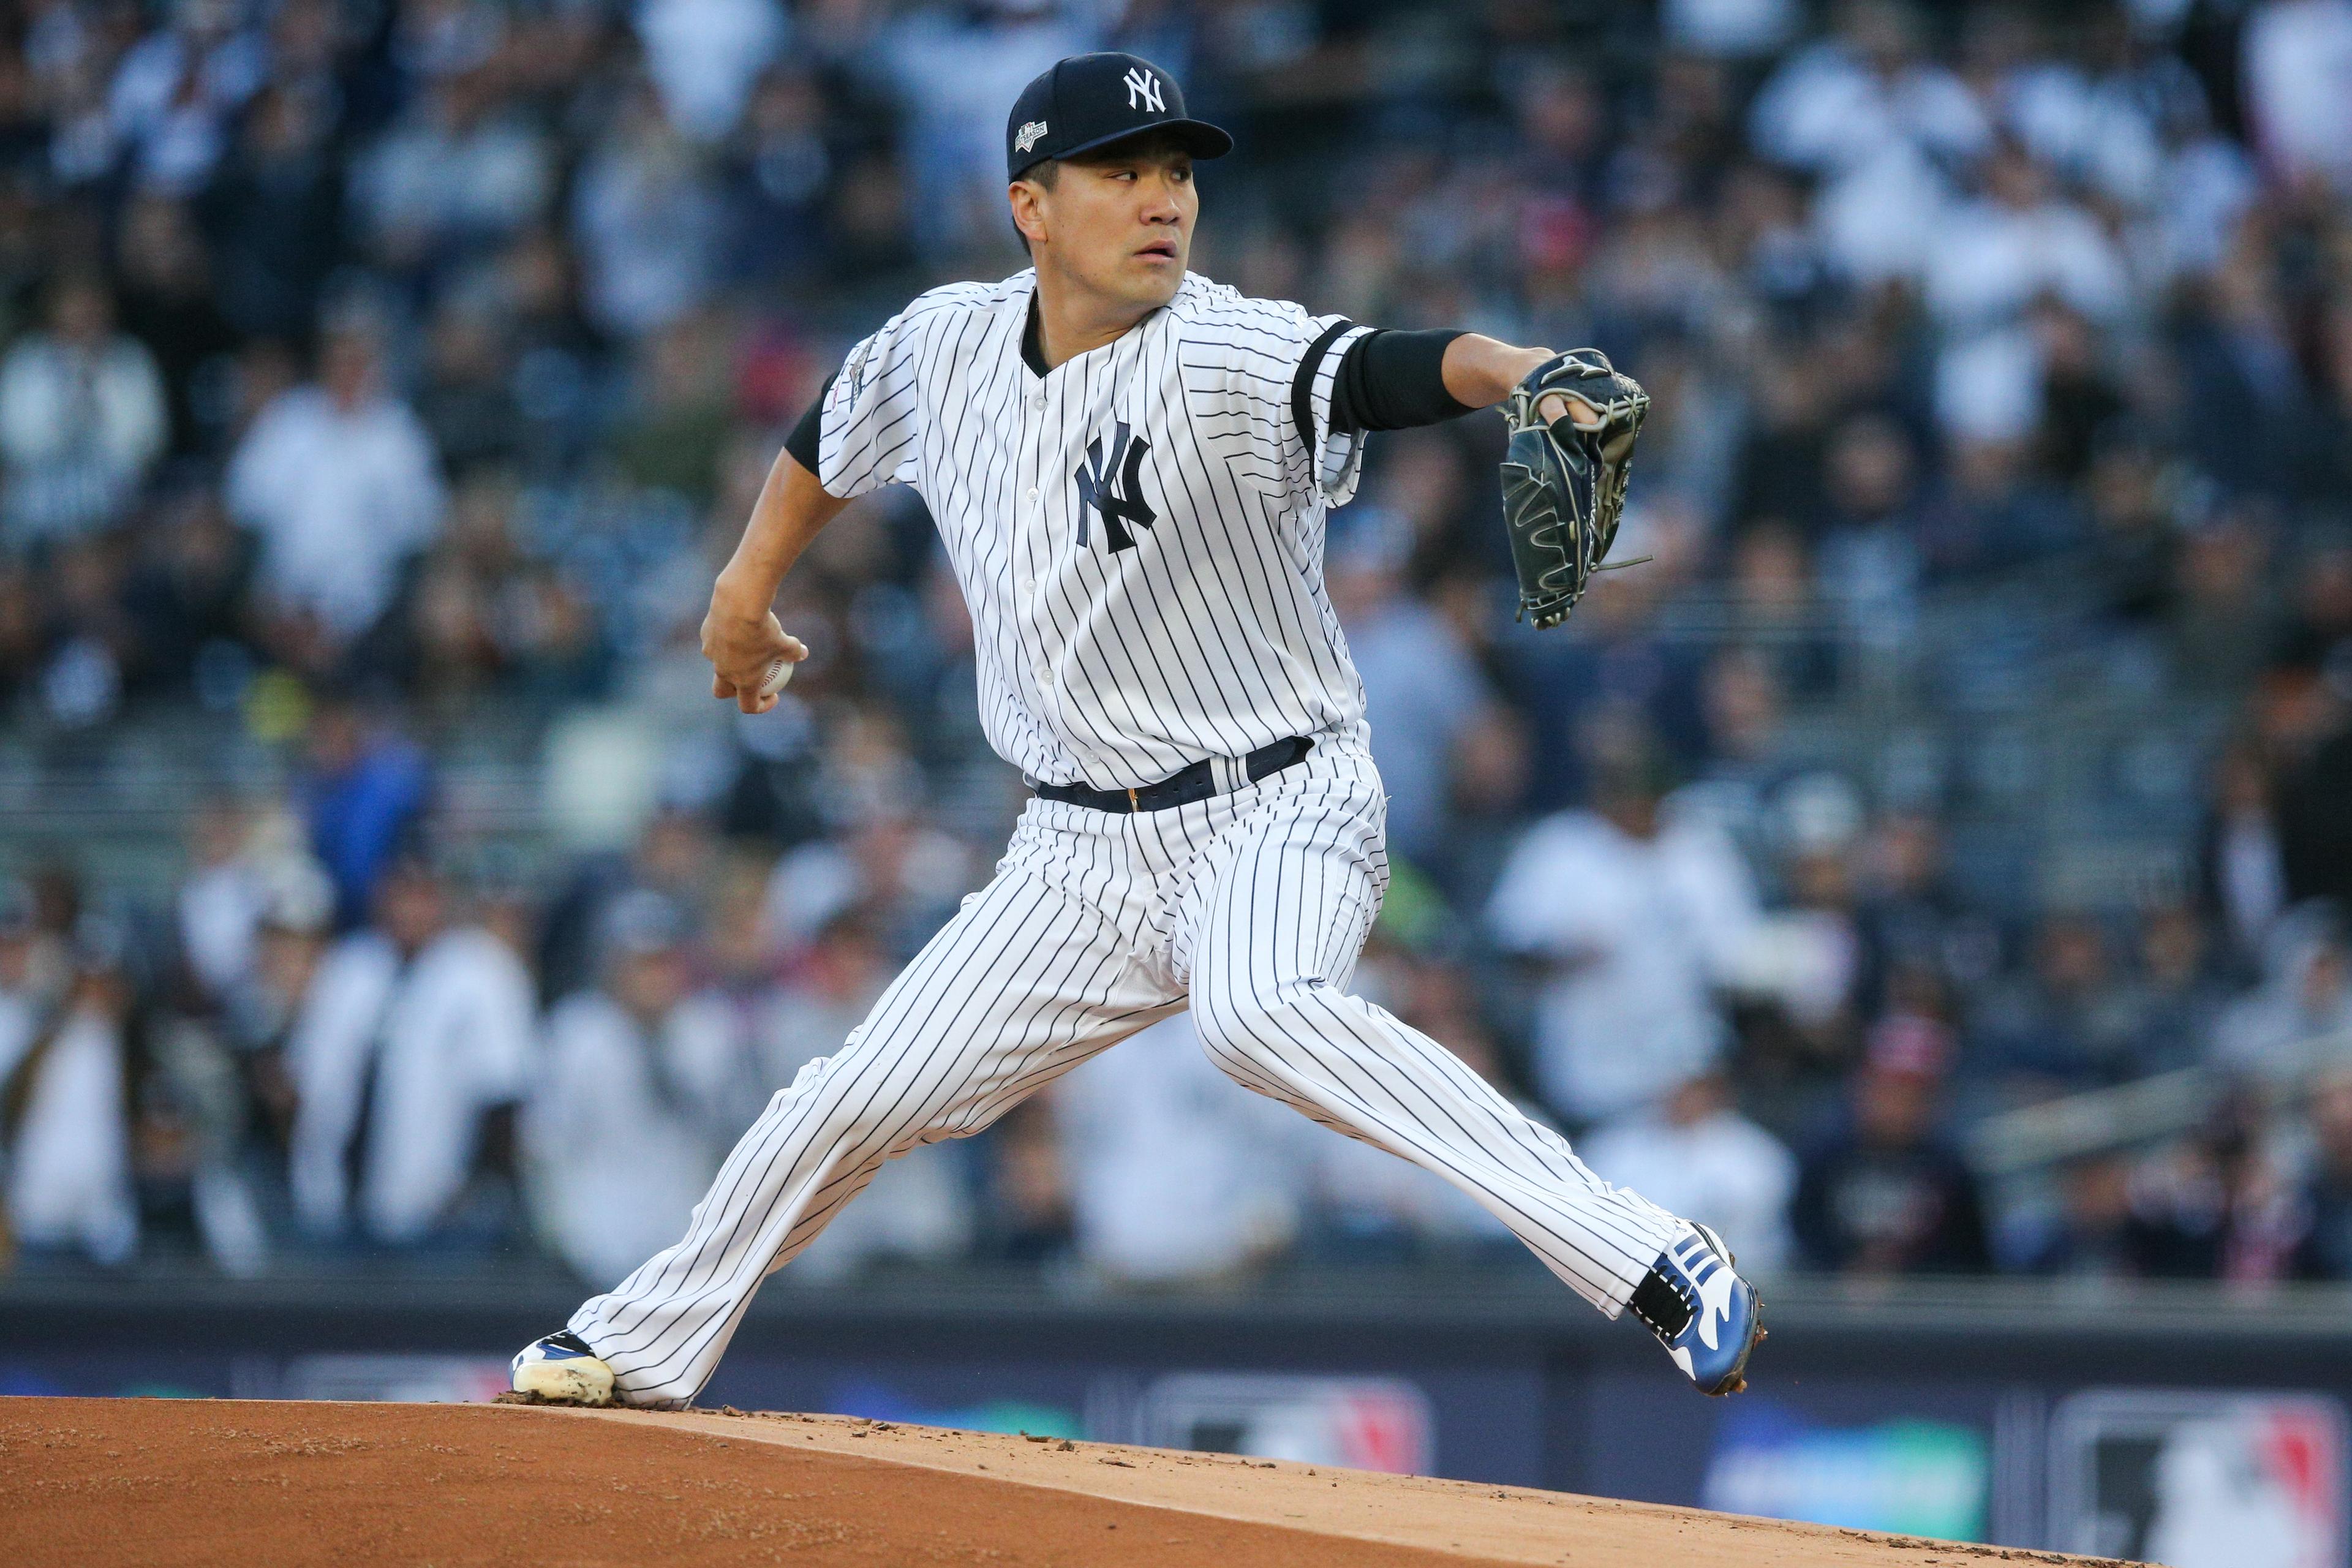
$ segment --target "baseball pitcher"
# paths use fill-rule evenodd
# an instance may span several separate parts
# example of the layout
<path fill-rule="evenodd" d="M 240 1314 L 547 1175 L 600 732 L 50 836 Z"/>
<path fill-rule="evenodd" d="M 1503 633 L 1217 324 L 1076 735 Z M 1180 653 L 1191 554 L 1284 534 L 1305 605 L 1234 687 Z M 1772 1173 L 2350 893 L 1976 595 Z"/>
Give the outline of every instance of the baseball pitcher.
<path fill-rule="evenodd" d="M 1034 790 L 994 876 L 927 945 L 835 1055 L 806 1066 L 739 1142 L 680 1238 L 514 1360 L 517 1391 L 571 1403 L 677 1406 L 702 1389 L 763 1278 L 792 1260 L 888 1161 L 924 1144 L 974 1134 L 1043 1085 L 1151 1023 L 1189 1006 L 1209 1055 L 1237 1082 L 1444 1177 L 1496 1215 L 1572 1289 L 1611 1318 L 1631 1307 L 1703 1392 L 1737 1392 L 1761 1328 L 1759 1299 L 1717 1237 L 1589 1172 L 1559 1135 L 1530 1121 L 1446 1049 L 1348 990 L 1387 881 L 1383 789 L 1367 747 L 1363 693 L 1322 581 L 1325 517 L 1354 492 L 1367 436 L 1505 404 L 1513 436 L 1502 479 L 1524 610 L 1540 626 L 1564 619 L 1610 546 L 1646 396 L 1596 353 L 1516 348 L 1474 333 L 1387 331 L 1236 293 L 1187 269 L 1198 205 L 1192 163 L 1230 151 L 1227 132 L 1187 115 L 1178 83 L 1146 59 L 1109 52 L 1066 58 L 1024 89 L 1006 126 L 1010 213 L 1034 266 L 1005 280 L 932 289 L 853 349 L 780 454 L 733 557 L 719 576 L 702 636 L 716 697 L 760 713 L 804 651 L 769 608 L 793 562 L 848 500 L 890 482 L 914 486 L 935 518 L 974 622 L 980 702 L 989 740 Z"/>

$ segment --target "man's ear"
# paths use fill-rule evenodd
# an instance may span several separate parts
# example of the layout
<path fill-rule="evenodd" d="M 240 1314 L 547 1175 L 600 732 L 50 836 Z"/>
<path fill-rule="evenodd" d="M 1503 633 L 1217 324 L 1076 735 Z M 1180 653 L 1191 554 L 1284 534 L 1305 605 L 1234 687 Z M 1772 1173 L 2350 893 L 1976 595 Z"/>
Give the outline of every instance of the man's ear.
<path fill-rule="evenodd" d="M 1043 191 L 1035 183 L 1025 180 L 1015 180 L 1008 186 L 1008 196 L 1014 227 L 1032 247 L 1045 238 L 1045 226 L 1042 205 Z"/>

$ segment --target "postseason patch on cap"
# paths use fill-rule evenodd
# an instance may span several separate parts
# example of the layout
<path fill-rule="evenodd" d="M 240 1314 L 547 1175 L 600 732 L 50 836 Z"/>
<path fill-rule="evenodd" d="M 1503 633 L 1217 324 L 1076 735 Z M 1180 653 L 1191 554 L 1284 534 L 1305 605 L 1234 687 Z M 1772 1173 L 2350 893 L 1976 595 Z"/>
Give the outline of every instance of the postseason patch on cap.
<path fill-rule="evenodd" d="M 1040 139 L 1045 135 L 1048 128 L 1045 122 L 1039 121 L 1032 121 L 1022 124 L 1014 139 L 1014 148 L 1017 153 L 1027 153 L 1034 148 Z"/>

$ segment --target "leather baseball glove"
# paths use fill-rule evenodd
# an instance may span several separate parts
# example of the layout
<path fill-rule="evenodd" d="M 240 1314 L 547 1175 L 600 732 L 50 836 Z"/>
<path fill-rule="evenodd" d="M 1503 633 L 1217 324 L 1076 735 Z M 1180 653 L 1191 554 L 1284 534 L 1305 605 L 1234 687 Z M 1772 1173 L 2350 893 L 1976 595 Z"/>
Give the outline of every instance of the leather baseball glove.
<path fill-rule="evenodd" d="M 1503 405 L 1510 437 L 1501 468 L 1504 513 L 1520 590 L 1518 615 L 1541 630 L 1566 621 L 1614 542 L 1623 509 L 1632 451 L 1651 400 L 1635 380 L 1614 370 L 1604 353 L 1590 348 L 1566 352 L 1539 365 L 1519 383 Z"/>

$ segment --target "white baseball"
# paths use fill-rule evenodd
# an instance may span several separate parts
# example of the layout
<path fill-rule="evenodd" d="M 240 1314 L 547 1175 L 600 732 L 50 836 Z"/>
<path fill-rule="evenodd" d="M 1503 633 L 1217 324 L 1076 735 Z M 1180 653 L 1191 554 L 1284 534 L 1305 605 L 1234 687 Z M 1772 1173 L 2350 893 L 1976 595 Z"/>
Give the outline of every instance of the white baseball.
<path fill-rule="evenodd" d="M 794 662 L 780 655 L 772 660 L 762 677 L 758 688 L 758 695 L 762 698 L 775 696 L 791 681 L 794 667 Z"/>

